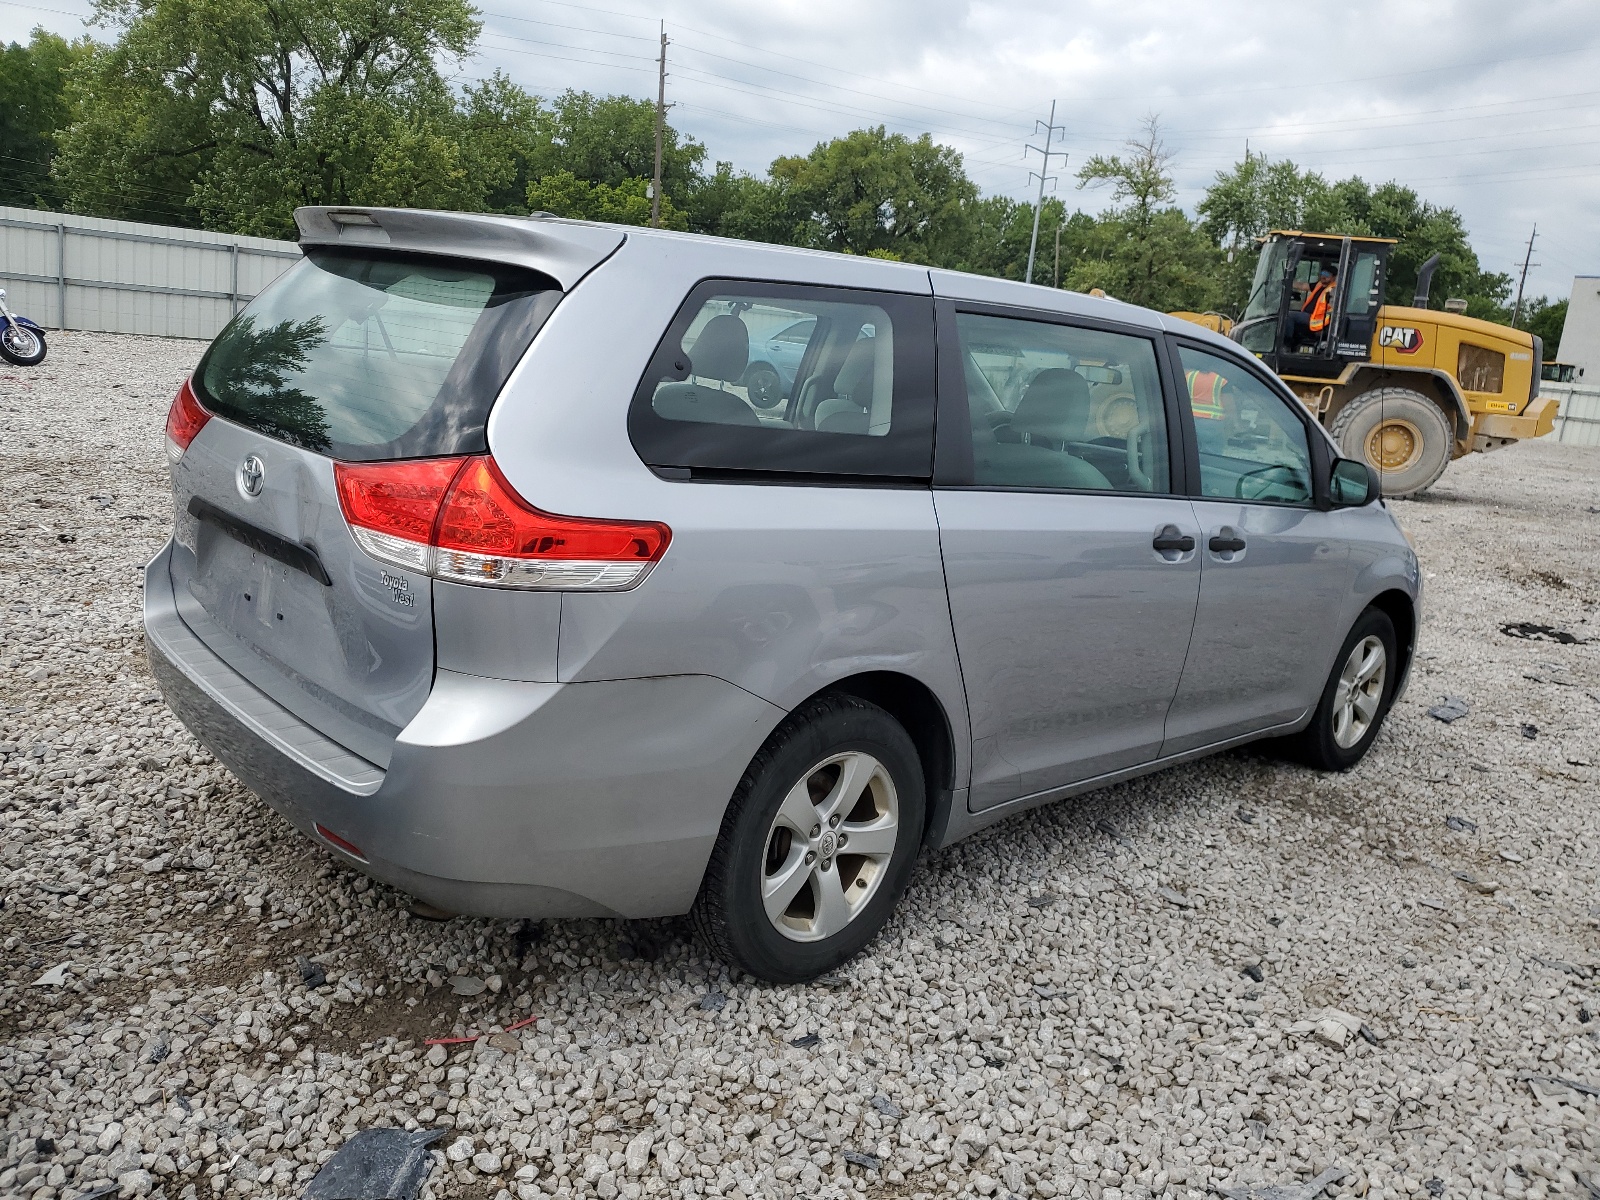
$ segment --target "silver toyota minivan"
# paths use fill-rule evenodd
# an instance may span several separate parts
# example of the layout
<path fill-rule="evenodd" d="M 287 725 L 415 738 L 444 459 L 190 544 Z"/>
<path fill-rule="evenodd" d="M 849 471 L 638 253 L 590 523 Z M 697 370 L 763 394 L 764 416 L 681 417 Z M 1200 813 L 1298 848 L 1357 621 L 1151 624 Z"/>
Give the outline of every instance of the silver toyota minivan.
<path fill-rule="evenodd" d="M 795 982 L 828 970 L 861 949 L 891 913 L 922 846 L 941 847 L 1018 811 L 1255 739 L 1276 738 L 1317 768 L 1346 769 L 1367 752 L 1408 670 L 1420 612 L 1418 563 L 1365 466 L 1345 460 L 1291 393 L 1239 347 L 1190 324 L 1112 300 L 879 260 L 573 221 L 359 208 L 298 211 L 304 258 L 262 293 L 212 343 L 173 403 L 167 427 L 176 532 L 147 570 L 144 612 L 151 662 L 169 705 L 218 758 L 294 826 L 371 875 L 449 911 L 524 917 L 693 915 L 712 949 L 759 978 Z"/>

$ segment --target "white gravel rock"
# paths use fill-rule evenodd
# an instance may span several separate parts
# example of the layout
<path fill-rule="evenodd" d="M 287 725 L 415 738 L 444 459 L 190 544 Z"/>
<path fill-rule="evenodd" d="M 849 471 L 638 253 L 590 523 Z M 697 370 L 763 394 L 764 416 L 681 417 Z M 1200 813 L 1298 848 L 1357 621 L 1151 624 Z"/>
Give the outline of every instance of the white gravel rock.
<path fill-rule="evenodd" d="M 1416 536 L 1427 575 L 1427 617 L 1411 684 L 1370 757 L 1348 774 L 1321 777 L 1247 749 L 1012 819 L 922 862 L 889 930 L 835 977 L 808 987 L 758 987 L 708 959 L 683 922 L 415 920 L 403 897 L 304 841 L 216 764 L 161 705 L 143 660 L 138 584 L 170 521 L 161 429 L 170 397 L 203 348 L 199 343 L 64 333 L 38 370 L 0 369 L 0 1196 L 60 1200 L 105 1186 L 170 1200 L 299 1197 L 320 1165 L 358 1129 L 385 1125 L 449 1131 L 423 1200 L 500 1196 L 793 1198 L 994 1196 L 1199 1200 L 1215 1188 L 1304 1183 L 1335 1167 L 1348 1172 L 1325 1195 L 1389 1200 L 1576 1195 L 1600 1176 L 1600 1099 L 1572 1085 L 1600 1085 L 1600 521 L 1600 453 L 1538 442 L 1456 462 L 1429 494 L 1393 506 Z M 1505 635 L 1513 621 L 1571 631 L 1575 645 Z M 1425 715 L 1446 694 L 1468 700 L 1469 714 L 1447 726 Z M 483 1036 L 483 1041 L 430 1048 L 423 1039 Z"/>

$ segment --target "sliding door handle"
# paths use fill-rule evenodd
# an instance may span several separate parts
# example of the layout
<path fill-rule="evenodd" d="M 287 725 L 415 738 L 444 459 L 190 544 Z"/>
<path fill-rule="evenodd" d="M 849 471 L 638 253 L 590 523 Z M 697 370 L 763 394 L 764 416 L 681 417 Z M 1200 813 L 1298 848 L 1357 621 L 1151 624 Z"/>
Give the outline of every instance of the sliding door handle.
<path fill-rule="evenodd" d="M 1189 552 L 1195 548 L 1196 543 L 1193 537 L 1182 533 L 1175 525 L 1168 525 L 1158 532 L 1153 539 L 1152 547 L 1159 552 Z"/>

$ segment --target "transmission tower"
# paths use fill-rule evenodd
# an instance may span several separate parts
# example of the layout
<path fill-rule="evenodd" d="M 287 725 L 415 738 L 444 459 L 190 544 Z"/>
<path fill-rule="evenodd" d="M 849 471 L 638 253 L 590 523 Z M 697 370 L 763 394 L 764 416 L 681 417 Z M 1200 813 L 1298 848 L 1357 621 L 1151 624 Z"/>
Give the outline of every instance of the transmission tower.
<path fill-rule="evenodd" d="M 1050 161 L 1053 156 L 1061 158 L 1064 164 L 1067 157 L 1065 152 L 1056 152 L 1052 149 L 1056 133 L 1060 132 L 1064 141 L 1065 126 L 1058 126 L 1053 122 L 1057 103 L 1052 100 L 1049 122 L 1036 122 L 1035 134 L 1043 130 L 1046 135 L 1043 148 L 1028 143 L 1025 147 L 1024 158 L 1029 151 L 1040 153 L 1042 157 L 1041 169 L 1037 172 L 1029 171 L 1029 181 L 1038 178 L 1039 186 L 1025 277 L 1025 282 L 1031 282 L 1035 261 L 1043 198 L 1047 182 L 1053 184 L 1056 177 L 1049 174 Z"/>

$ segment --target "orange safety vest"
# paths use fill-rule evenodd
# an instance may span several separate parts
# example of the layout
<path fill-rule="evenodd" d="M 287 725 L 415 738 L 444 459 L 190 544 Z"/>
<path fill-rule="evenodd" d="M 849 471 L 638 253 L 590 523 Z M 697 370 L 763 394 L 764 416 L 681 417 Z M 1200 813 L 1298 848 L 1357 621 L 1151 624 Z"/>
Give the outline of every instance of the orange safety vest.
<path fill-rule="evenodd" d="M 1323 284 L 1319 282 L 1308 296 L 1302 310 L 1311 312 L 1309 326 L 1310 332 L 1322 332 L 1328 325 L 1332 294 L 1335 285 L 1333 283 Z"/>
<path fill-rule="evenodd" d="M 1198 419 L 1223 420 L 1226 414 L 1221 397 L 1227 381 L 1215 372 L 1190 370 L 1185 375 L 1191 398 L 1192 414 Z"/>

